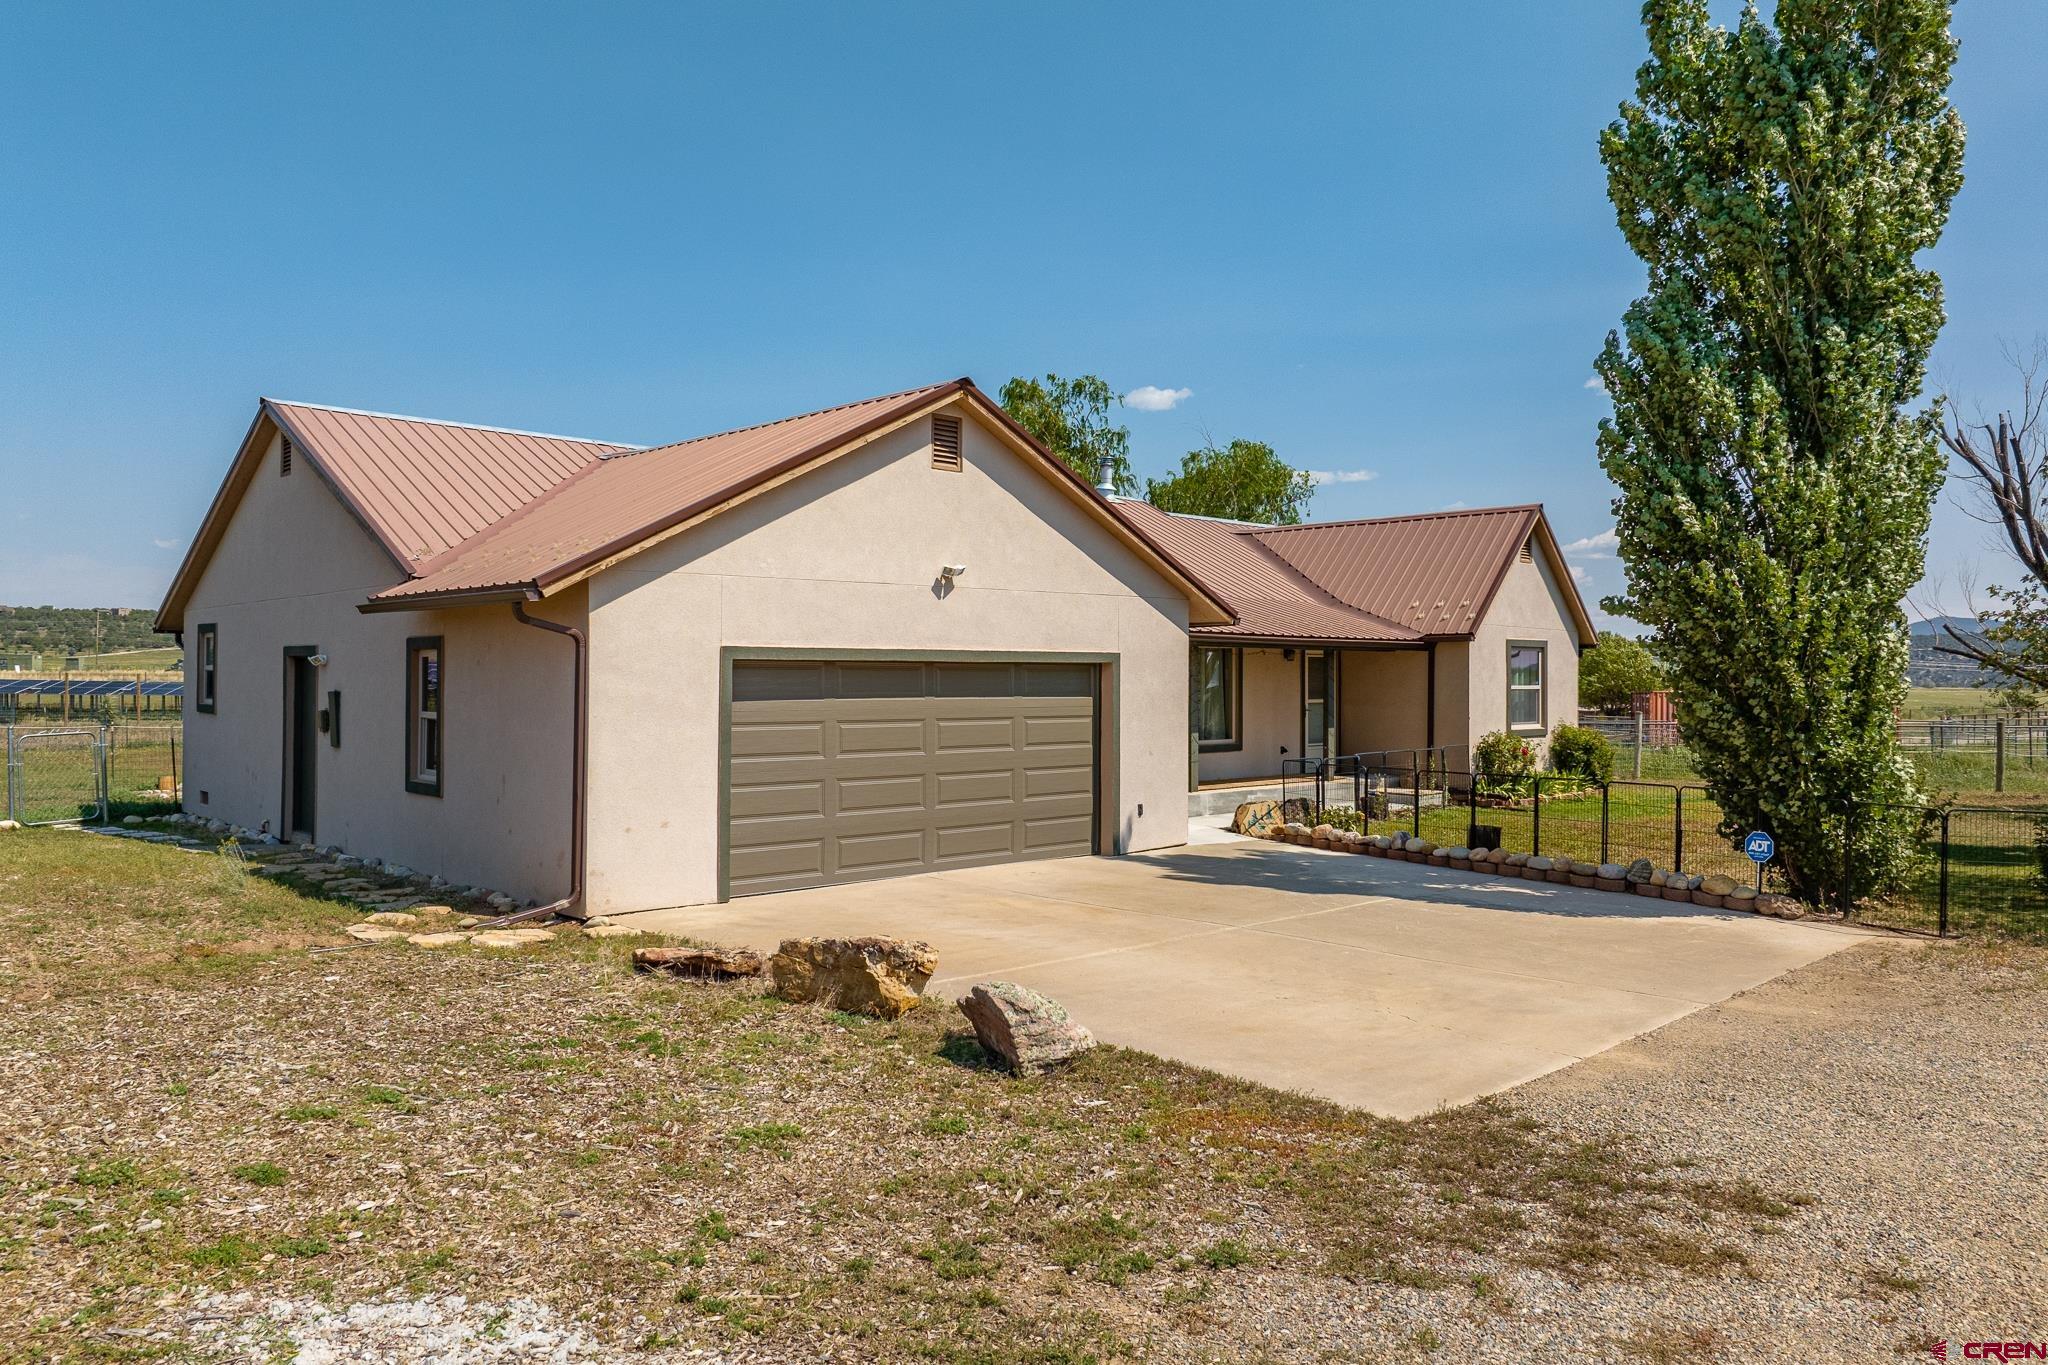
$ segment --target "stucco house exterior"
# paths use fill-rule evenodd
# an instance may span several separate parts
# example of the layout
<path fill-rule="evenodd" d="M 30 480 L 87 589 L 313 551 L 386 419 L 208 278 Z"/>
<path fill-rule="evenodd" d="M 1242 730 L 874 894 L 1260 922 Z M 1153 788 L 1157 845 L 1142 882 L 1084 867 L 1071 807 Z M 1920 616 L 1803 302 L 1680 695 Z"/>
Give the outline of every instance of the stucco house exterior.
<path fill-rule="evenodd" d="M 1576 605 L 1538 512 L 1514 508 L 1543 557 L 1498 585 L 1463 636 L 1347 606 L 1271 549 L 1221 551 L 1258 530 L 1166 516 L 1101 494 L 1046 451 L 964 378 L 672 445 L 640 447 L 263 399 L 158 614 L 187 650 L 185 810 L 290 839 L 332 845 L 582 915 L 702 903 L 736 895 L 1023 858 L 1138 852 L 1185 842 L 1191 778 L 1268 772 L 1303 720 L 1300 659 L 1314 648 L 1335 656 L 1323 746 L 1428 739 L 1408 701 L 1435 656 L 1438 736 L 1464 734 L 1486 717 L 1468 698 L 1504 695 L 1508 637 L 1546 640 L 1545 706 L 1569 716 L 1577 620 L 1535 619 Z M 1236 748 L 1201 728 L 1218 689 L 1190 682 L 1205 663 L 1235 678 Z M 1301 627 L 1281 636 L 1272 604 L 1294 600 Z"/>

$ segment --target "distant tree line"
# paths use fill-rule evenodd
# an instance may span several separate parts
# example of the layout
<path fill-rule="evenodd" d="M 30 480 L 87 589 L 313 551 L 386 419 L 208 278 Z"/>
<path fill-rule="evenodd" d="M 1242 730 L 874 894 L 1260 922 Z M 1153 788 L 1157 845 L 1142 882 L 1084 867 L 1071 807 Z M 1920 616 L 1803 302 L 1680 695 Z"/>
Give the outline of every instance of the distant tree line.
<path fill-rule="evenodd" d="M 153 632 L 154 608 L 60 608 L 47 606 L 0 606 L 0 653 L 89 654 L 165 647 L 171 640 Z"/>

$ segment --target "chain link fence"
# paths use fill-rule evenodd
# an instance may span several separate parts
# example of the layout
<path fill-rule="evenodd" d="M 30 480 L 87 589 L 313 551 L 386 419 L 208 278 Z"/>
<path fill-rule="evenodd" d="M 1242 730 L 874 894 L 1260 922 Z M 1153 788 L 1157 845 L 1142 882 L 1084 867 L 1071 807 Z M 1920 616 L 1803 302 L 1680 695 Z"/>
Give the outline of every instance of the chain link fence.
<path fill-rule="evenodd" d="M 0 725 L 4 763 L 0 763 L 0 813 L 25 825 L 117 819 L 128 814 L 158 814 L 178 809 L 181 792 L 181 731 L 176 725 L 116 725 L 89 727 Z"/>

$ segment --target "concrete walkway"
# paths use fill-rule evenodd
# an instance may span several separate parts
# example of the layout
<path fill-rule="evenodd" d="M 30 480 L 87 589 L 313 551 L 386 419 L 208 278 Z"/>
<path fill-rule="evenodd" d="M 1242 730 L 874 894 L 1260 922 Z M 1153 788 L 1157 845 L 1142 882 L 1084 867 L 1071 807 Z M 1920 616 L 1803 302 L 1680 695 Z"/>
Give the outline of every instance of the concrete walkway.
<path fill-rule="evenodd" d="M 928 993 L 950 999 L 978 980 L 1013 979 L 1058 999 L 1105 1041 L 1396 1116 L 1411 1116 L 1509 1087 L 1583 1058 L 1860 941 L 1864 932 L 1835 925 L 1792 923 L 1659 901 L 1245 840 L 1203 831 L 1212 841 L 1161 854 L 1011 864 L 754 897 L 723 905 L 645 912 L 621 920 L 718 943 L 770 950 L 785 936 L 882 934 L 929 941 L 942 964 Z"/>

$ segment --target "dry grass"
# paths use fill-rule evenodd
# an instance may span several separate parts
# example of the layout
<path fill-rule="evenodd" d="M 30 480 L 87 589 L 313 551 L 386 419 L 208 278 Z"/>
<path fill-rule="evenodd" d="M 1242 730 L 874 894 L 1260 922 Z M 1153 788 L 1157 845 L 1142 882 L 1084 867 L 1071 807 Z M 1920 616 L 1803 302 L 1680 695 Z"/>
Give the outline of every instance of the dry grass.
<path fill-rule="evenodd" d="M 1388 1121 L 1107 1047 L 1056 1078 L 1019 1080 L 986 1069 L 956 1010 L 936 1002 L 891 1025 L 780 1003 L 750 984 L 700 985 L 632 975 L 622 945 L 569 936 L 531 953 L 374 947 L 327 953 L 349 912 L 208 857 L 72 834 L 30 831 L 0 842 L 0 983 L 9 1003 L 0 1050 L 0 1336 L 23 1358 L 127 1358 L 159 1349 L 145 1338 L 207 1292 L 248 1287 L 345 1304 L 394 1293 L 536 1298 L 624 1348 L 761 1346 L 809 1356 L 990 1361 L 1260 1357 L 1275 1348 L 1257 1321 L 1204 1306 L 1230 1279 L 1258 1279 L 1268 1299 L 1302 1285 L 1376 1284 L 1436 1295 L 1456 1314 L 1504 1310 L 1493 1274 L 1503 1267 L 1555 1268 L 1578 1280 L 1743 1273 L 1746 1246 L 1799 1205 L 1799 1197 L 1648 1162 L 1625 1140 L 1579 1141 L 1487 1102 L 1412 1122 Z"/>

